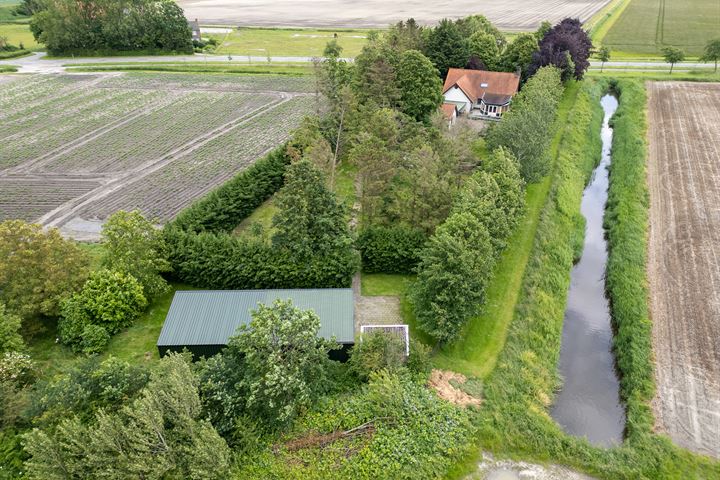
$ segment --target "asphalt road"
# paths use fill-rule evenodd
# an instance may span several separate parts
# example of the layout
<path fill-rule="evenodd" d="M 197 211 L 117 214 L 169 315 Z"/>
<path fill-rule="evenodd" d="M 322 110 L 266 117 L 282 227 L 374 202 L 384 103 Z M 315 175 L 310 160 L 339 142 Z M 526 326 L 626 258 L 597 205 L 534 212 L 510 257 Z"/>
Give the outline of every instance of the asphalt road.
<path fill-rule="evenodd" d="M 128 62 L 139 63 L 150 63 L 171 62 L 180 64 L 185 63 L 221 62 L 235 65 L 267 63 L 267 56 L 246 56 L 206 55 L 202 54 L 169 56 L 132 56 L 110 57 L 85 57 L 79 58 L 45 59 L 45 52 L 39 52 L 29 56 L 15 59 L 1 60 L 0 65 L 10 65 L 19 66 L 19 73 L 61 73 L 65 71 L 67 66 L 86 63 L 100 63 L 109 65 Z M 669 64 L 662 62 L 635 62 L 612 61 L 604 63 L 606 68 L 623 69 L 630 71 L 635 69 L 665 71 L 669 69 Z M 713 69 L 715 64 L 707 63 L 688 63 L 676 64 L 674 71 L 681 71 L 691 69 Z M 313 57 L 271 57 L 272 63 L 307 63 L 312 61 Z M 591 66 L 599 69 L 601 62 L 592 61 Z"/>

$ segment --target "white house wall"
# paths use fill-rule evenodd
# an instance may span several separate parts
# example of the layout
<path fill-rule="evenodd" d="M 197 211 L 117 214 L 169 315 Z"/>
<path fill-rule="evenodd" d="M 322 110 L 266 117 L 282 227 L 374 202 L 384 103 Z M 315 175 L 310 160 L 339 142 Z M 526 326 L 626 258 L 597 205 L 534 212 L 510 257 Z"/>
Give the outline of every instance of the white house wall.
<path fill-rule="evenodd" d="M 465 112 L 471 111 L 472 103 L 469 98 L 465 95 L 463 91 L 457 87 L 451 87 L 444 95 L 445 102 L 459 102 L 465 103 Z"/>

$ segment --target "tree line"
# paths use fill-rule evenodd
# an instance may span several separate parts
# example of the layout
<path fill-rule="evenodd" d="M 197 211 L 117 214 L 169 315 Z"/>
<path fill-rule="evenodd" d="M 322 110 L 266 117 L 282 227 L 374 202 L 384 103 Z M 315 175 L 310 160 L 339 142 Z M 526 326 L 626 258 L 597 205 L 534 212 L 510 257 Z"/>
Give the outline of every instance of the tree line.
<path fill-rule="evenodd" d="M 175 52 L 191 53 L 193 49 L 190 29 L 182 9 L 172 0 L 28 0 L 19 7 L 22 12 L 32 14 L 30 27 L 36 41 L 45 45 L 50 53 L 56 55 L 74 53 L 111 52 L 118 51 Z"/>

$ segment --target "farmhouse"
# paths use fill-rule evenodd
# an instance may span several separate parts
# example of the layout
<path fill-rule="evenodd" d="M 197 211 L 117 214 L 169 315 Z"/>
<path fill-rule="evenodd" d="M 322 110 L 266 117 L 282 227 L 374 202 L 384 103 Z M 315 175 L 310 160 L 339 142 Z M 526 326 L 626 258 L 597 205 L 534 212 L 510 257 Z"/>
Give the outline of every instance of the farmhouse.
<path fill-rule="evenodd" d="M 497 72 L 451 68 L 448 72 L 443 89 L 444 103 L 454 105 L 462 112 L 466 113 L 470 118 L 482 118 L 499 119 L 504 112 L 508 110 L 513 97 L 518 92 L 520 77 L 517 73 Z"/>
<path fill-rule="evenodd" d="M 197 18 L 193 21 L 189 21 L 188 23 L 192 33 L 192 40 L 195 41 L 202 41 L 200 26 L 198 19 Z"/>
<path fill-rule="evenodd" d="M 347 360 L 348 351 L 355 341 L 354 308 L 352 289 L 297 289 L 293 290 L 268 290 L 176 291 L 157 343 L 159 354 L 163 356 L 170 352 L 181 352 L 185 348 L 197 357 L 204 356 L 209 357 L 221 351 L 227 344 L 230 337 L 234 336 L 241 325 L 249 325 L 251 318 L 251 311 L 257 309 L 259 304 L 270 305 L 277 299 L 291 300 L 294 306 L 304 310 L 311 309 L 319 316 L 321 325 L 319 335 L 327 339 L 334 338 L 343 348 L 331 352 L 330 357 L 335 360 Z"/>

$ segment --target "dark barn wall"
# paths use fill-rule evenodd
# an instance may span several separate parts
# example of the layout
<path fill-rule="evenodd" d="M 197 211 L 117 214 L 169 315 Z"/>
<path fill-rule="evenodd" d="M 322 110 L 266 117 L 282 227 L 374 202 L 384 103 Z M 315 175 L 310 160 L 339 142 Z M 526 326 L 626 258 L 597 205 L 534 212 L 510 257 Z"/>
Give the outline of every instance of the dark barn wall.
<path fill-rule="evenodd" d="M 197 345 L 179 346 L 157 345 L 160 357 L 164 356 L 171 352 L 181 353 L 186 350 L 193 354 L 193 360 L 198 360 L 202 357 L 208 358 L 222 351 L 225 347 L 225 345 Z M 354 344 L 340 344 L 341 348 L 337 350 L 333 350 L 329 352 L 329 358 L 332 360 L 344 363 L 349 359 L 349 352 Z"/>

